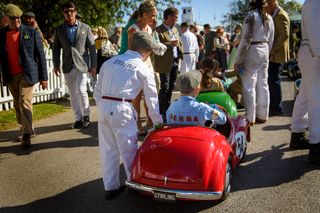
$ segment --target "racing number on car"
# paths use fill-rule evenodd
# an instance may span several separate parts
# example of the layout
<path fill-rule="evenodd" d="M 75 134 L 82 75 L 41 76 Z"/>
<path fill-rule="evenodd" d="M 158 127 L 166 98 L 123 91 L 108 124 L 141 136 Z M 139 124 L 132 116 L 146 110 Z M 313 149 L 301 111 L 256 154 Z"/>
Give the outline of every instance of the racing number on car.
<path fill-rule="evenodd" d="M 236 154 L 239 159 L 242 159 L 243 156 L 247 145 L 246 137 L 245 132 L 241 131 L 241 132 L 236 133 L 235 137 L 236 145 Z"/>

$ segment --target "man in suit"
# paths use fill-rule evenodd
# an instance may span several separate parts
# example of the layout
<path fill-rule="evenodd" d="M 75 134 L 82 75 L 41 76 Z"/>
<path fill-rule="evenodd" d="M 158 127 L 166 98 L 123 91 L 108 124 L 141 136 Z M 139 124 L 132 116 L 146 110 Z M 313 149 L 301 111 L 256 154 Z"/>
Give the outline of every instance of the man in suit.
<path fill-rule="evenodd" d="M 177 77 L 178 69 L 179 59 L 182 59 L 182 46 L 180 37 L 178 31 L 175 26 L 178 18 L 178 10 L 173 7 L 168 7 L 164 12 L 164 21 L 161 25 L 156 28 L 156 32 L 158 33 L 160 42 L 167 46 L 167 51 L 161 56 L 155 55 L 155 71 L 160 74 L 160 85 L 159 98 L 160 112 L 165 120 L 166 109 L 167 110 L 171 102 L 172 91 L 173 91 L 175 81 Z"/>
<path fill-rule="evenodd" d="M 273 17 L 275 27 L 274 42 L 272 48 L 270 52 L 269 61 L 268 78 L 268 82 L 270 93 L 270 105 L 269 109 L 270 109 L 269 115 L 273 116 L 282 114 L 282 103 L 281 105 L 282 99 L 281 87 L 280 74 L 280 69 L 281 63 L 287 62 L 290 58 L 289 44 L 290 20 L 288 15 L 278 4 L 278 0 L 268 0 L 267 12 Z"/>
<path fill-rule="evenodd" d="M 94 38 L 90 27 L 76 19 L 77 10 L 76 5 L 72 2 L 68 2 L 62 5 L 62 10 L 65 18 L 65 22 L 56 28 L 55 33 L 53 47 L 53 57 L 54 71 L 57 76 L 60 76 L 60 50 L 63 49 L 63 63 L 62 68 L 70 95 L 70 101 L 75 117 L 75 121 L 71 127 L 72 128 L 87 128 L 90 123 L 89 115 L 90 113 L 89 102 L 86 83 L 87 83 L 87 72 L 89 71 L 92 75 L 96 75 L 97 59 Z M 90 56 L 91 68 L 88 67 L 89 56 Z M 89 54 L 87 50 L 89 50 Z"/>
<path fill-rule="evenodd" d="M 0 30 L 0 61 L 4 85 L 8 85 L 10 91 L 13 97 L 17 121 L 21 129 L 23 135 L 21 144 L 23 148 L 28 148 L 31 144 L 30 136 L 35 133 L 32 121 L 32 102 L 34 85 L 40 81 L 42 88 L 43 89 L 47 88 L 47 83 L 48 77 L 47 73 L 46 60 L 40 34 L 35 29 L 21 24 L 21 16 L 23 13 L 19 7 L 13 4 L 9 4 L 5 6 L 4 14 L 9 17 L 9 21 L 8 25 Z"/>

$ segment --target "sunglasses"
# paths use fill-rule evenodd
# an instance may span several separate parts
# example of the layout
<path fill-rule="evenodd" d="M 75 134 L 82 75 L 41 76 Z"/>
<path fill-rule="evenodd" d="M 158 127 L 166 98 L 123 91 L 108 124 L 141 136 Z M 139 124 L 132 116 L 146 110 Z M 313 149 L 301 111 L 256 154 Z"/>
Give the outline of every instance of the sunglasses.
<path fill-rule="evenodd" d="M 11 20 L 20 19 L 20 17 L 10 16 L 9 19 Z"/>
<path fill-rule="evenodd" d="M 67 9 L 63 11 L 66 15 L 67 14 L 70 12 L 70 13 L 74 13 L 76 11 L 73 9 Z"/>

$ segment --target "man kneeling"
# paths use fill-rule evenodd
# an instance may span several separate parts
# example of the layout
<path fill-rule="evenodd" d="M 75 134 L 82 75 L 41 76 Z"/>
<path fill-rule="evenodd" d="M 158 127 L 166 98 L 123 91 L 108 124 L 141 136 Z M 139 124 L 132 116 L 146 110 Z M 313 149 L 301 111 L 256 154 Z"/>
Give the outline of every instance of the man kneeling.
<path fill-rule="evenodd" d="M 166 113 L 167 124 L 197 125 L 208 126 L 208 121 L 212 126 L 217 125 L 224 125 L 226 122 L 226 116 L 222 110 L 221 110 L 214 104 L 207 105 L 207 104 L 199 102 L 195 99 L 199 94 L 200 90 L 200 84 L 202 76 L 200 71 L 194 70 L 180 75 L 177 79 L 175 84 L 176 88 L 180 91 L 181 95 L 179 99 L 174 102 L 172 102 Z"/>

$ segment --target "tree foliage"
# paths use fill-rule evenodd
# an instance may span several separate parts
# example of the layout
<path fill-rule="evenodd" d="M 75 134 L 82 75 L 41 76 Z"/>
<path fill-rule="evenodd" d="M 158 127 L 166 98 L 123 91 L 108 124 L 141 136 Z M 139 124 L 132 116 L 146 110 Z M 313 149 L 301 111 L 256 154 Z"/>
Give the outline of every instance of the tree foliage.
<path fill-rule="evenodd" d="M 117 23 L 122 23 L 125 15 L 130 15 L 139 5 L 143 0 L 76 0 L 72 1 L 77 5 L 78 9 L 78 13 L 80 13 L 83 18 L 83 21 L 91 26 L 100 26 L 109 27 L 113 26 Z M 41 29 L 46 31 L 51 29 L 59 24 L 63 21 L 63 16 L 60 7 L 67 0 L 2 0 L 0 4 L 1 9 L 5 4 L 12 3 L 17 5 L 24 11 L 33 11 L 36 15 L 36 19 Z M 178 5 L 182 2 L 190 2 L 190 0 L 154 0 L 160 12 L 162 8 L 173 5 Z"/>
<path fill-rule="evenodd" d="M 230 10 L 224 17 L 222 21 L 223 24 L 228 27 L 233 26 L 238 23 L 242 23 L 249 9 L 248 4 L 249 6 L 249 0 L 232 0 L 229 6 Z M 282 0 L 278 0 L 279 5 L 290 15 L 296 14 L 300 14 L 301 12 L 302 5 L 295 0 L 288 0 L 290 1 Z"/>

